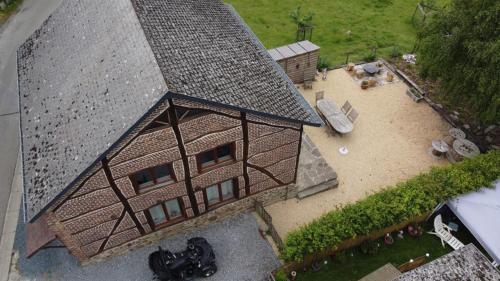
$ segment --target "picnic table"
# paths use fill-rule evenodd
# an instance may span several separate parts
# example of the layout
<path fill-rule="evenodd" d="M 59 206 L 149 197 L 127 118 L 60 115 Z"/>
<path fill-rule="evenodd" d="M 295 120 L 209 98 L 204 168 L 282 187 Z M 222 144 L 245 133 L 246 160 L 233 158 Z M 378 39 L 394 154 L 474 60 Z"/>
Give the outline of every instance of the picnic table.
<path fill-rule="evenodd" d="M 354 128 L 353 124 L 341 110 L 337 106 L 332 100 L 326 99 L 318 100 L 316 105 L 319 111 L 324 118 L 326 122 L 331 127 L 336 131 L 343 134 L 351 132 Z"/>

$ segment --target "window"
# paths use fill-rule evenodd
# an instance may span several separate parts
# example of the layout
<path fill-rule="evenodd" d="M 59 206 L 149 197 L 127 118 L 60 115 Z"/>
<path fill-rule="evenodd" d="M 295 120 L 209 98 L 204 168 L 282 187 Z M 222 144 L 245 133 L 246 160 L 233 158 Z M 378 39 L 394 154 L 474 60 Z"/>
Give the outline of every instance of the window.
<path fill-rule="evenodd" d="M 149 217 L 153 227 L 156 227 L 180 220 L 184 217 L 181 208 L 181 206 L 178 199 L 173 199 L 154 206 L 148 209 Z"/>
<path fill-rule="evenodd" d="M 234 192 L 235 188 L 233 179 L 231 179 L 215 185 L 207 187 L 205 190 L 206 200 L 208 206 L 213 206 L 232 199 L 235 197 Z"/>
<path fill-rule="evenodd" d="M 208 151 L 203 152 L 197 155 L 198 167 L 200 171 L 204 169 L 230 160 L 234 160 L 234 143 L 230 144 L 227 144 Z"/>
<path fill-rule="evenodd" d="M 170 163 L 146 169 L 138 172 L 132 175 L 131 178 L 135 186 L 138 191 L 142 191 L 157 184 L 174 180 L 173 172 Z"/>

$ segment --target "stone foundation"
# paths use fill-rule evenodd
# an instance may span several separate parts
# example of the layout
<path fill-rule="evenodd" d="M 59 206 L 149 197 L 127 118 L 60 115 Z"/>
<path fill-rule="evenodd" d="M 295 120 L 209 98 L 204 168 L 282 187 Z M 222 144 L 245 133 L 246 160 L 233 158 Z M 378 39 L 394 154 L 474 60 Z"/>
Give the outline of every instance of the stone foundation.
<path fill-rule="evenodd" d="M 82 263 L 82 265 L 86 265 L 108 259 L 112 257 L 125 254 L 130 251 L 149 245 L 166 238 L 175 235 L 189 232 L 194 228 L 202 227 L 212 223 L 220 221 L 239 213 L 253 209 L 255 200 L 262 202 L 264 206 L 272 204 L 282 200 L 290 199 L 297 196 L 297 187 L 294 183 L 290 185 L 279 187 L 264 191 L 248 197 L 220 207 L 207 213 L 171 226 L 169 226 L 121 245 L 105 251 L 97 255 Z"/>

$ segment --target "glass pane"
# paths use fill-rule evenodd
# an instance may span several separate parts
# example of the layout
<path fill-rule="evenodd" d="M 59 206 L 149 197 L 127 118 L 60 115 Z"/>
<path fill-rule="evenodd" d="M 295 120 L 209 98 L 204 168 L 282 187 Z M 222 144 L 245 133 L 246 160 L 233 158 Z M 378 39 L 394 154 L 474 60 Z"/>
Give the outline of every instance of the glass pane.
<path fill-rule="evenodd" d="M 230 145 L 224 145 L 226 146 L 219 147 L 217 150 L 217 156 L 220 162 L 221 161 L 222 161 L 230 159 L 232 156 L 231 157 L 231 152 Z"/>
<path fill-rule="evenodd" d="M 182 216 L 181 208 L 177 199 L 173 199 L 175 200 L 170 200 L 166 202 L 165 203 L 166 208 L 170 219 Z"/>
<path fill-rule="evenodd" d="M 206 191 L 208 203 L 210 205 L 217 203 L 221 200 L 219 198 L 218 187 L 216 186 L 211 186 L 206 189 Z"/>
<path fill-rule="evenodd" d="M 209 151 L 201 154 L 199 158 L 201 162 L 201 166 L 204 167 L 209 166 L 215 164 L 215 160 L 213 155 L 213 151 Z"/>
<path fill-rule="evenodd" d="M 222 183 L 221 184 L 222 194 L 223 200 L 226 200 L 234 197 L 233 192 L 234 188 L 233 187 L 233 180 L 229 180 Z"/>
<path fill-rule="evenodd" d="M 134 176 L 136 182 L 139 188 L 141 188 L 149 186 L 153 184 L 153 181 L 151 176 L 149 172 L 147 171 L 143 171 L 136 173 Z"/>
<path fill-rule="evenodd" d="M 168 181 L 172 179 L 171 174 L 171 170 L 169 165 L 161 165 L 163 166 L 158 166 L 154 168 L 155 175 L 157 180 L 157 182 L 163 182 Z"/>
<path fill-rule="evenodd" d="M 154 224 L 157 225 L 164 223 L 167 221 L 162 207 L 160 206 L 162 205 L 157 205 L 155 206 L 150 208 L 149 211 L 150 214 Z"/>

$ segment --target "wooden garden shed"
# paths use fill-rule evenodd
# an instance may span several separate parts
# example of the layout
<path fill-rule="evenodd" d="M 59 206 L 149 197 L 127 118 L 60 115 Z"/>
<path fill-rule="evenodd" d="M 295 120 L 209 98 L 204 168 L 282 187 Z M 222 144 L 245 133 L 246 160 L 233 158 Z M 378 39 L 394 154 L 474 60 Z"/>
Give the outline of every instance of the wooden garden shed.
<path fill-rule="evenodd" d="M 271 56 L 285 71 L 294 83 L 301 83 L 309 80 L 313 80 L 316 72 L 316 66 L 320 51 L 320 47 L 307 40 L 268 50 L 268 51 Z"/>

